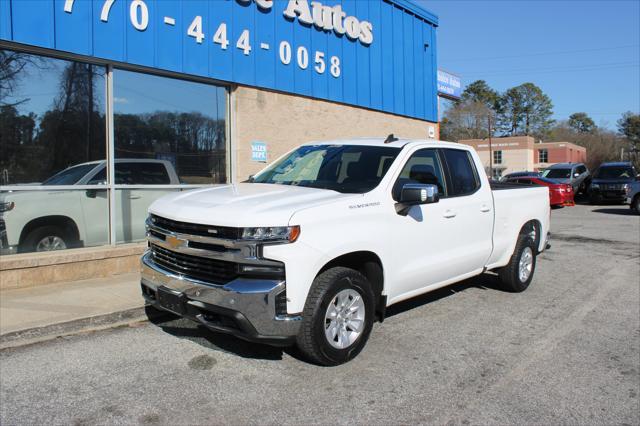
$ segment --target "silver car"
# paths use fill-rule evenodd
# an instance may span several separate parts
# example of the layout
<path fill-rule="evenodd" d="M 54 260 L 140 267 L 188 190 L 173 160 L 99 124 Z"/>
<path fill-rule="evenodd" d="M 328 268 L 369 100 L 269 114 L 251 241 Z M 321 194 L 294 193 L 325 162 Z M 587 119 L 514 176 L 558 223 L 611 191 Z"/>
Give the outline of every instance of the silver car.
<path fill-rule="evenodd" d="M 558 163 L 549 167 L 542 173 L 542 177 L 548 178 L 558 183 L 571 184 L 575 194 L 582 193 L 586 193 L 591 177 L 590 173 L 586 166 L 582 163 Z"/>

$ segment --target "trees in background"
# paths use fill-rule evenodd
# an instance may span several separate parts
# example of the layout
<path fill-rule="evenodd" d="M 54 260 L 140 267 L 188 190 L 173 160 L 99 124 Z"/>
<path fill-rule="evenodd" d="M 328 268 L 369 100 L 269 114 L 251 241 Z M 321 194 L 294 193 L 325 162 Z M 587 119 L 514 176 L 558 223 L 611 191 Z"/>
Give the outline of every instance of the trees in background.
<path fill-rule="evenodd" d="M 557 122 L 551 119 L 553 112 L 552 100 L 538 87 L 532 83 L 527 83 L 508 89 L 502 94 L 494 90 L 483 80 L 477 80 L 466 87 L 459 101 L 446 111 L 441 122 L 441 136 L 443 140 L 456 141 L 467 139 L 483 139 L 489 136 L 489 118 L 492 124 L 491 136 L 533 136 L 536 140 L 572 142 L 587 148 L 588 166 L 593 169 L 604 161 L 620 161 L 621 157 L 635 162 L 640 169 L 640 114 L 626 112 L 618 121 L 618 132 L 596 126 L 594 121 L 586 112 L 577 112 L 569 116 L 568 120 Z"/>
<path fill-rule="evenodd" d="M 537 139 L 543 139 L 548 133 L 554 121 L 551 118 L 553 111 L 553 105 L 550 98 L 537 86 L 532 83 L 525 83 L 509 89 L 500 96 L 497 109 L 498 123 L 498 128 L 503 135 L 512 136 L 533 136 Z"/>
<path fill-rule="evenodd" d="M 559 122 L 551 129 L 548 141 L 562 141 L 571 142 L 584 147 L 587 149 L 587 166 L 591 171 L 598 167 L 602 162 L 611 161 L 619 161 L 622 151 L 628 144 L 626 140 L 614 131 L 604 128 L 594 127 L 591 132 L 585 132 L 571 125 L 568 120 Z"/>
<path fill-rule="evenodd" d="M 585 112 L 577 112 L 569 116 L 567 123 L 572 129 L 579 133 L 592 133 L 597 127 L 594 122 L 592 118 L 588 116 Z"/>
<path fill-rule="evenodd" d="M 441 133 L 444 139 L 455 141 L 468 138 L 486 138 L 489 134 L 489 122 L 491 122 L 491 136 L 516 136 L 529 135 L 540 139 L 547 135 L 553 123 L 551 118 L 553 106 L 551 100 L 539 87 L 532 83 L 526 83 L 509 89 L 502 94 L 494 90 L 484 80 L 478 80 L 467 86 L 461 96 L 461 100 L 445 113 L 441 127 Z"/>
<path fill-rule="evenodd" d="M 622 117 L 617 122 L 619 133 L 623 135 L 633 144 L 636 149 L 640 149 L 640 114 L 634 114 L 629 111 L 624 113 Z"/>

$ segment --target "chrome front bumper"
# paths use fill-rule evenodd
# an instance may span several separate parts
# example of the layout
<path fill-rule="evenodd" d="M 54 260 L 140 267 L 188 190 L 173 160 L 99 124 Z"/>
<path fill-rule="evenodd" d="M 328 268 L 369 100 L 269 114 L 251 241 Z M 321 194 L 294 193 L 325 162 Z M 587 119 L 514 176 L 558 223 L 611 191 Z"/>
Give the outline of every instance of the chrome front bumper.
<path fill-rule="evenodd" d="M 163 287 L 184 300 L 183 312 L 176 312 L 180 315 L 198 322 L 212 330 L 232 334 L 247 340 L 279 345 L 287 345 L 293 343 L 300 327 L 301 315 L 276 314 L 277 297 L 282 297 L 286 288 L 285 281 L 279 280 L 238 278 L 224 285 L 215 285 L 187 279 L 164 270 L 153 262 L 151 255 L 148 251 L 142 258 L 142 274 L 141 283 L 143 296 L 148 303 L 158 308 L 177 313 L 158 303 L 158 288 Z"/>

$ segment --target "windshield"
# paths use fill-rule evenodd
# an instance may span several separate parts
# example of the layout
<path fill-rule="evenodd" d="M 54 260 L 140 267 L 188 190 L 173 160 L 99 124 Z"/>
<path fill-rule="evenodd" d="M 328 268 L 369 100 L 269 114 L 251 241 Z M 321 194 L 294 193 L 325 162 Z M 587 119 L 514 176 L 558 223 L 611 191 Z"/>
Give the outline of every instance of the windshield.
<path fill-rule="evenodd" d="M 301 186 L 316 188 L 328 189 L 344 193 L 365 193 L 376 187 L 384 176 L 401 149 L 389 147 L 343 145 L 311 145 L 298 148 L 254 177 L 250 182 Z"/>
<path fill-rule="evenodd" d="M 547 178 L 556 179 L 567 179 L 571 177 L 571 169 L 559 168 L 555 168 L 557 169 L 548 169 L 543 172 L 542 176 Z"/>
<path fill-rule="evenodd" d="M 88 173 L 96 167 L 96 164 L 82 164 L 84 165 L 79 165 L 68 168 L 54 175 L 43 182 L 42 185 L 74 185 Z"/>
<path fill-rule="evenodd" d="M 596 173 L 594 177 L 600 179 L 631 179 L 634 175 L 632 167 L 601 167 Z"/>

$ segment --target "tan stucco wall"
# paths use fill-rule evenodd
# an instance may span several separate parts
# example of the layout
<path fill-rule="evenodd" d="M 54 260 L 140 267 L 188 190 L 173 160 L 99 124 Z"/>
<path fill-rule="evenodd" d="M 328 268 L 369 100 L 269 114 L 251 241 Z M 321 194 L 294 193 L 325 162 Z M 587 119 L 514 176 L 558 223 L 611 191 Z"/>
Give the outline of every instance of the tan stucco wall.
<path fill-rule="evenodd" d="M 428 126 L 435 127 L 435 138 L 438 139 L 438 125 L 434 123 L 320 100 L 250 88 L 240 86 L 233 91 L 231 103 L 232 113 L 231 134 L 232 148 L 235 154 L 235 167 L 232 166 L 236 181 L 240 181 L 264 168 L 267 164 L 251 161 L 251 141 L 266 142 L 268 149 L 268 163 L 300 144 L 313 141 L 362 137 L 385 137 L 392 132 L 397 137 L 426 139 L 428 135 Z"/>
<path fill-rule="evenodd" d="M 494 168 L 503 170 L 502 175 L 515 172 L 526 171 L 532 171 L 534 166 L 533 151 L 528 149 L 511 149 L 507 150 L 502 150 L 502 164 L 493 164 Z M 486 171 L 490 167 L 489 155 L 490 155 L 488 150 L 477 151 Z M 497 149 L 493 151 L 498 151 L 502 149 Z"/>

